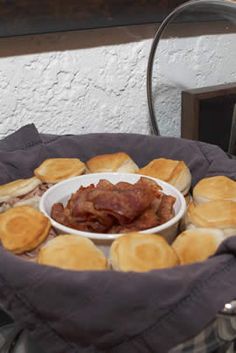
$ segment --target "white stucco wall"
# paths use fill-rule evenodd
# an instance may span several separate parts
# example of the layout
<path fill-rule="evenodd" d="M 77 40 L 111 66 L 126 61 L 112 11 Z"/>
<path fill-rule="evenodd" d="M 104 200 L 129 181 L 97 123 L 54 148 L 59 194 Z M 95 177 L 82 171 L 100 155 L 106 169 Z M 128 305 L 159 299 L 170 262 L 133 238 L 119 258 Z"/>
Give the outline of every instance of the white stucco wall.
<path fill-rule="evenodd" d="M 41 132 L 58 133 L 116 132 L 150 133 L 146 93 L 146 72 L 148 57 L 152 40 L 157 27 L 152 24 L 143 26 L 93 30 L 24 37 L 0 39 L 0 138 L 14 131 L 22 125 L 33 122 Z M 236 82 L 236 66 L 235 62 L 236 44 L 235 34 L 209 36 L 183 37 L 163 40 L 158 50 L 158 59 L 153 72 L 160 74 L 158 79 L 157 112 L 162 135 L 179 136 L 180 106 L 180 91 L 182 87 L 198 87 L 227 82 Z"/>

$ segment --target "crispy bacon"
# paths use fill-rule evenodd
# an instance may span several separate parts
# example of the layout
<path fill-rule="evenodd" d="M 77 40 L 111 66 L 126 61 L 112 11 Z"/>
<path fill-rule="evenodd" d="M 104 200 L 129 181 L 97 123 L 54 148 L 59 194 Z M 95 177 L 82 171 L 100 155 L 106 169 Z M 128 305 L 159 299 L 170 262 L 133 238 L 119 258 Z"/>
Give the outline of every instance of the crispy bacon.
<path fill-rule="evenodd" d="M 130 189 L 128 190 L 110 190 L 106 192 L 102 191 L 93 196 L 93 192 L 89 194 L 89 199 L 94 205 L 97 210 L 105 210 L 109 214 L 116 218 L 120 224 L 125 224 L 129 223 L 146 209 L 154 199 L 154 195 L 150 192 L 144 189 L 136 189 L 132 190 Z"/>
<path fill-rule="evenodd" d="M 166 222 L 172 218 L 173 216 L 173 206 L 175 202 L 175 198 L 173 196 L 169 195 L 163 195 L 160 206 L 159 205 L 158 215 L 159 223 L 162 224 L 165 222 Z"/>
<path fill-rule="evenodd" d="M 101 180 L 96 186 L 92 184 L 86 187 L 80 187 L 71 197 L 65 207 L 61 204 L 54 204 L 51 213 L 52 218 L 61 223 L 76 229 L 92 232 L 113 233 L 118 233 L 137 230 L 142 230 L 156 226 L 165 222 L 173 215 L 173 206 L 175 199 L 171 196 L 164 195 L 160 190 L 162 189 L 153 181 L 142 176 L 134 185 L 126 182 L 120 182 L 115 185 L 106 180 Z"/>
<path fill-rule="evenodd" d="M 155 214 L 155 210 L 150 207 L 151 208 L 146 209 L 142 214 L 130 223 L 125 225 L 116 225 L 112 227 L 109 231 L 109 233 L 123 233 L 140 230 L 143 230 L 157 226 L 159 223 L 158 217 L 156 213 Z"/>
<path fill-rule="evenodd" d="M 57 203 L 53 205 L 51 211 L 51 217 L 59 223 L 66 225 L 68 225 L 68 223 L 64 208 L 64 207 L 62 203 Z"/>

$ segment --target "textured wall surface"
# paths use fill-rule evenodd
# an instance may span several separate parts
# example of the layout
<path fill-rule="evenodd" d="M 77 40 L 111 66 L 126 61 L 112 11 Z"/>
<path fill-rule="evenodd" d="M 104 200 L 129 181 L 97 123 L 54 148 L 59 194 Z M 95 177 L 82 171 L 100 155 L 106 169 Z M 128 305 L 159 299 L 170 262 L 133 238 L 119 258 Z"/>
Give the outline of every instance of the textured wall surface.
<path fill-rule="evenodd" d="M 0 138 L 14 131 L 22 125 L 33 122 L 41 132 L 58 133 L 117 132 L 150 133 L 146 93 L 146 72 L 148 57 L 156 26 L 146 26 L 105 29 L 66 33 L 4 39 L 0 39 Z M 162 135 L 179 135 L 180 115 L 180 92 L 183 87 L 191 88 L 236 81 L 236 70 L 235 59 L 236 45 L 235 34 L 212 36 L 200 36 L 189 38 L 184 37 L 163 40 L 157 52 L 157 58 L 154 69 L 154 92 L 157 115 Z"/>

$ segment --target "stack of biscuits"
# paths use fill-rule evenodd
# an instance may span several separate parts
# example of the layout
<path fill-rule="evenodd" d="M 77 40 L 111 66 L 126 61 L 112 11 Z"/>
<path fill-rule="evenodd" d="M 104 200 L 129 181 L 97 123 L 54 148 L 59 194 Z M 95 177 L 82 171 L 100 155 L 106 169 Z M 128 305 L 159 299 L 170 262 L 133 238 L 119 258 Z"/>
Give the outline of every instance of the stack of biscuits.
<path fill-rule="evenodd" d="M 0 186 L 0 240 L 3 247 L 8 250 L 16 254 L 22 254 L 27 255 L 31 259 L 36 257 L 40 247 L 45 241 L 50 239 L 55 236 L 55 232 L 52 228 L 49 219 L 39 211 L 39 200 L 43 193 L 52 185 L 58 182 L 74 176 L 80 175 L 85 172 L 85 164 L 78 159 L 72 158 L 56 158 L 45 160 L 39 167 L 34 170 L 34 175 L 30 178 L 16 180 Z"/>
<path fill-rule="evenodd" d="M 214 254 L 218 247 L 225 238 L 236 234 L 236 181 L 224 176 L 217 176 L 203 179 L 190 191 L 192 178 L 190 170 L 184 161 L 173 160 L 164 158 L 155 159 L 140 168 L 136 163 L 127 153 L 121 151 L 114 153 L 95 156 L 83 163 L 79 158 L 51 158 L 44 161 L 33 171 L 33 175 L 29 178 L 16 180 L 0 186 L 0 243 L 7 250 L 25 258 L 29 257 L 40 264 L 57 267 L 68 270 L 101 270 L 134 271 L 143 272 L 152 270 L 172 267 L 202 261 Z M 92 241 L 84 237 L 67 234 L 57 234 L 51 225 L 49 219 L 39 211 L 39 200 L 43 193 L 53 185 L 68 178 L 88 173 L 100 173 L 102 172 L 135 173 L 160 179 L 173 185 L 184 195 L 188 205 L 187 211 L 181 224 L 182 230 L 172 244 L 168 244 L 164 238 L 157 234 L 144 234 L 137 232 L 127 233 L 117 238 L 112 244 L 108 260 Z"/>
<path fill-rule="evenodd" d="M 189 263 L 204 260 L 214 253 L 222 241 L 226 238 L 230 236 L 236 235 L 236 181 L 224 176 L 212 176 L 201 180 L 196 184 L 192 191 L 192 199 L 189 204 L 182 223 L 184 230 L 176 239 L 172 245 L 174 248 L 182 263 Z"/>

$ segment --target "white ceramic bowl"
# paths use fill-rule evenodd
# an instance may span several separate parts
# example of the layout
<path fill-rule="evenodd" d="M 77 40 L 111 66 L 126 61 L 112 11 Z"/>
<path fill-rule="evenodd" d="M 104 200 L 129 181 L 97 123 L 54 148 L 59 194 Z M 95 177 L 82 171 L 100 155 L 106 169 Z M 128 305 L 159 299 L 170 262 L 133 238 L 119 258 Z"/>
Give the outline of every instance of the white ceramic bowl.
<path fill-rule="evenodd" d="M 122 235 L 123 234 L 92 233 L 78 230 L 68 227 L 57 222 L 50 217 L 52 205 L 59 202 L 66 204 L 72 193 L 78 190 L 80 186 L 87 186 L 91 184 L 97 184 L 101 179 L 105 179 L 114 184 L 123 181 L 133 184 L 139 180 L 141 176 L 140 174 L 122 173 L 95 173 L 93 174 L 87 174 L 71 178 L 56 184 L 47 190 L 43 195 L 40 201 L 40 210 L 50 219 L 52 226 L 61 234 L 73 234 L 83 236 L 92 239 L 97 245 L 104 246 L 109 246 L 113 240 Z M 144 177 L 156 181 L 162 188 L 164 193 L 175 197 L 176 199 L 174 206 L 175 216 L 167 222 L 161 225 L 141 231 L 143 233 L 155 233 L 164 236 L 169 243 L 171 243 L 175 237 L 177 232 L 177 228 L 180 220 L 184 214 L 186 209 L 186 203 L 182 194 L 173 186 L 161 180 L 145 176 Z"/>

